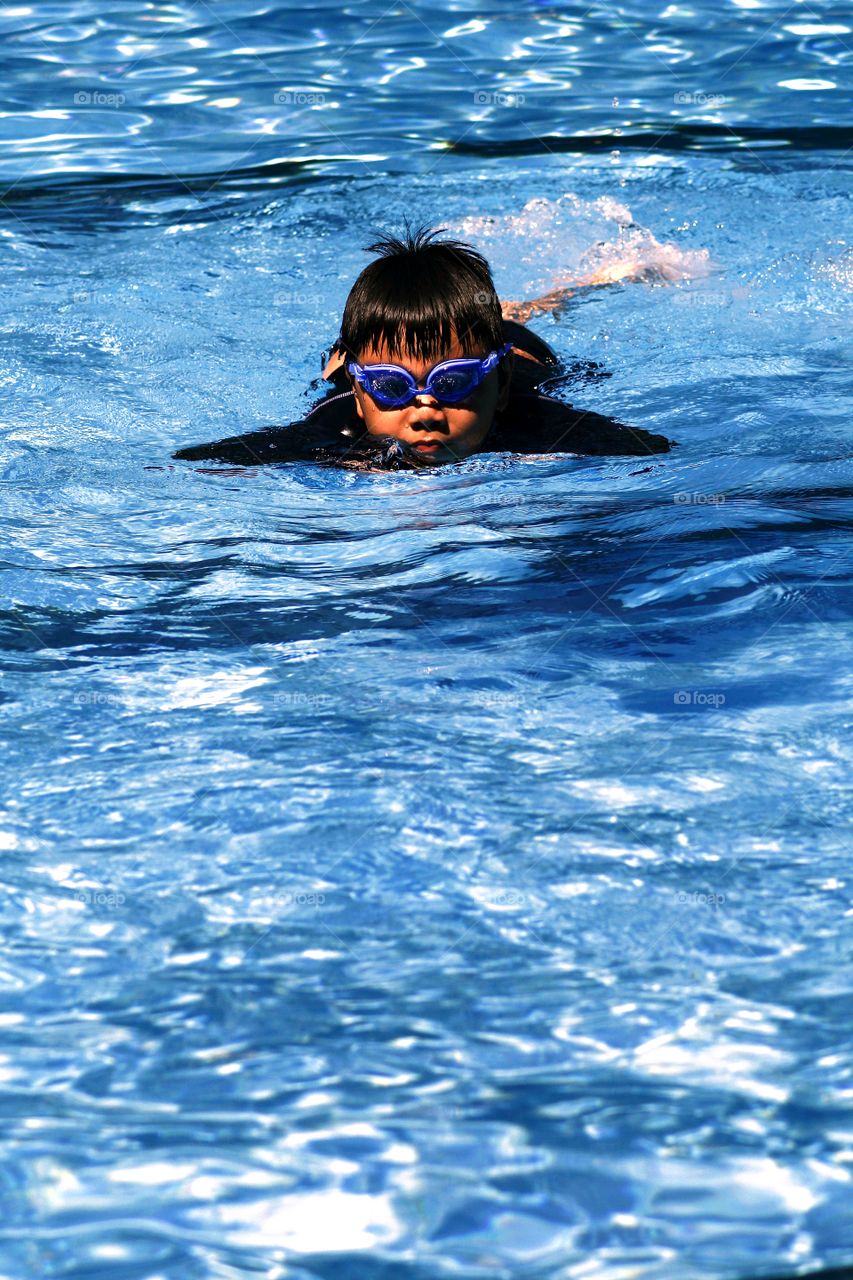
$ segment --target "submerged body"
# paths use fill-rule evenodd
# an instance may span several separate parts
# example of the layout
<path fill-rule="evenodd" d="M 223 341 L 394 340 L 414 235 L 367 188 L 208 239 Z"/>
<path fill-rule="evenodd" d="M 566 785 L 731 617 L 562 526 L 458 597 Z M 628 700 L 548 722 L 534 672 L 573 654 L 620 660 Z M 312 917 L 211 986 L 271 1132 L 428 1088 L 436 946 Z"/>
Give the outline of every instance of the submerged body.
<path fill-rule="evenodd" d="M 300 421 L 179 450 L 173 457 L 191 461 L 218 461 L 246 467 L 265 463 L 313 460 L 357 469 L 408 469 L 457 461 L 474 453 L 510 452 L 525 454 L 559 453 L 644 456 L 669 451 L 670 440 L 552 398 L 538 390 L 544 381 L 566 372 L 552 349 L 522 324 L 506 319 L 502 322 L 505 341 L 512 344 L 512 369 L 502 382 L 497 370 L 489 374 L 468 404 L 442 407 L 429 395 L 418 395 L 407 411 L 381 411 L 349 378 L 339 357 L 328 362 L 325 375 L 334 388 Z"/>

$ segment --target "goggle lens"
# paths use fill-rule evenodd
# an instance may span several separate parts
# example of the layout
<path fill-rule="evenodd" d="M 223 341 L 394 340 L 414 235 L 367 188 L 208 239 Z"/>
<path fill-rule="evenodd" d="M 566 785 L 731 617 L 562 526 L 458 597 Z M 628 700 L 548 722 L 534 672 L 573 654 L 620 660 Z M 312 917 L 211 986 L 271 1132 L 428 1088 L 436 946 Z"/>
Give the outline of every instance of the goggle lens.
<path fill-rule="evenodd" d="M 428 382 L 432 394 L 439 400 L 455 401 L 463 398 L 472 391 L 477 384 L 478 365 L 470 370 L 441 371 Z"/>
<path fill-rule="evenodd" d="M 401 374 L 389 372 L 371 376 L 368 384 L 370 392 L 376 399 L 391 404 L 397 404 L 409 400 L 414 393 L 408 380 Z"/>

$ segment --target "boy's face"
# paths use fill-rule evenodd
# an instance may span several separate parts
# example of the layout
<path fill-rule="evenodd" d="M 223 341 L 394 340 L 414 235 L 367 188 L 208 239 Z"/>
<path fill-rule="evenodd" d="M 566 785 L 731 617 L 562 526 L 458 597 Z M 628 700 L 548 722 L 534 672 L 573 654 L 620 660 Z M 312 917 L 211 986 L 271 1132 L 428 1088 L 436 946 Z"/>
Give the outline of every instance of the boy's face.
<path fill-rule="evenodd" d="M 491 427 L 496 411 L 503 409 L 508 399 L 513 354 L 509 353 L 496 368 L 489 372 L 468 399 L 454 404 L 443 403 L 426 393 L 418 395 L 402 408 L 383 408 L 352 378 L 357 411 L 370 435 L 391 436 L 416 450 L 419 456 L 429 463 L 438 464 L 454 462 L 473 454 L 483 442 Z M 408 370 L 419 385 L 423 385 L 430 370 L 443 360 L 486 356 L 488 351 L 463 347 L 454 334 L 453 344 L 435 360 L 423 361 L 386 347 L 370 348 L 359 353 L 358 362 L 362 364 L 396 364 Z"/>

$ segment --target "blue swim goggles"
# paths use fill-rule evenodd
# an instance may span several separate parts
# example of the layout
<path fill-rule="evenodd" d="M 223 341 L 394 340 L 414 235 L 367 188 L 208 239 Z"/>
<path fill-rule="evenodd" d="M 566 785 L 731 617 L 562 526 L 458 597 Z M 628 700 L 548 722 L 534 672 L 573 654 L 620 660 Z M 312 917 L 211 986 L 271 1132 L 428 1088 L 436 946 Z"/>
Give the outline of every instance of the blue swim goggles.
<path fill-rule="evenodd" d="M 428 373 L 424 387 L 420 390 L 413 375 L 403 367 L 391 364 L 362 365 L 354 360 L 347 363 L 347 370 L 380 406 L 386 408 L 400 408 L 419 395 L 429 395 L 439 401 L 452 404 L 462 401 L 472 394 L 486 376 L 512 348 L 511 342 L 481 358 L 450 359 L 435 365 Z"/>

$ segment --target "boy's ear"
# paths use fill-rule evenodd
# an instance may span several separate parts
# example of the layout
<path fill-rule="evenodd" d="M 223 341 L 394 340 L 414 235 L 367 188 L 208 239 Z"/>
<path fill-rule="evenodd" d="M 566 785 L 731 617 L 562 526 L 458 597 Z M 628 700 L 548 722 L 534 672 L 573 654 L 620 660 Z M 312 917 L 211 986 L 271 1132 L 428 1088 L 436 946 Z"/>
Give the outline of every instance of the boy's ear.
<path fill-rule="evenodd" d="M 506 407 L 509 398 L 511 381 L 515 360 L 514 352 L 510 351 L 498 365 L 498 399 L 496 405 L 496 411 L 501 411 Z"/>

